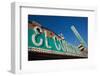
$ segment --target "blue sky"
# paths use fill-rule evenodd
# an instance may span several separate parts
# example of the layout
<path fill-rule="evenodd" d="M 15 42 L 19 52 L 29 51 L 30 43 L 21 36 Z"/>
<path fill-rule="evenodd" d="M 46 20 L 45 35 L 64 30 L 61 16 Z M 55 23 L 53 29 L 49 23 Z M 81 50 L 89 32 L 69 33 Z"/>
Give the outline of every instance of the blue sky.
<path fill-rule="evenodd" d="M 78 31 L 86 43 L 89 44 L 87 43 L 88 41 L 88 17 L 80 17 L 66 16 L 54 16 L 40 15 L 28 15 L 28 21 L 35 21 L 41 24 L 42 26 L 47 28 L 51 30 L 57 34 L 58 34 L 62 33 L 64 36 L 65 40 L 69 43 L 74 44 L 72 45 L 76 45 L 80 44 L 79 40 L 78 40 L 71 29 L 71 27 L 73 24 Z"/>

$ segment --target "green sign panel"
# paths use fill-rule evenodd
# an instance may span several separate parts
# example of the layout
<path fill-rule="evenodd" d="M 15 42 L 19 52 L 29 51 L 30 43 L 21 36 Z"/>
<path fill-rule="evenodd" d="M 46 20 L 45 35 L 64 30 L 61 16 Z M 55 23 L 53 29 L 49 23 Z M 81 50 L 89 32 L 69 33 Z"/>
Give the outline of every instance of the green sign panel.
<path fill-rule="evenodd" d="M 65 40 L 58 37 L 57 35 L 53 34 L 51 38 L 50 35 L 48 37 L 48 30 L 41 31 L 43 32 L 41 33 L 40 34 L 39 29 L 40 31 L 44 29 L 40 28 L 36 29 L 38 28 L 31 29 L 33 28 L 29 28 L 28 31 L 28 47 L 30 48 L 34 47 L 37 48 L 46 49 L 48 51 L 53 51 L 65 53 L 73 53 L 78 54 L 80 50 L 76 47 L 71 45 L 72 44 L 68 44 Z"/>

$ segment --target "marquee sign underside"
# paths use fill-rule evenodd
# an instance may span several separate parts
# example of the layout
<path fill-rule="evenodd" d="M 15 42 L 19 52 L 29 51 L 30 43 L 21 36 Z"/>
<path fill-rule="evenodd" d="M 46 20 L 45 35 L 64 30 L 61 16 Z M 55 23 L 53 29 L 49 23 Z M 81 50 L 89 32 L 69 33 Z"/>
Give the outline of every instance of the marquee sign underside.
<path fill-rule="evenodd" d="M 85 56 L 81 53 L 77 54 L 77 53 L 63 52 L 60 52 L 52 50 L 49 51 L 49 50 L 39 48 L 33 47 L 32 48 L 28 48 L 28 51 L 37 52 L 41 53 L 54 54 L 59 55 L 72 56 L 83 57 L 87 57 Z M 70 51 L 71 51 L 71 50 L 70 49 Z"/>

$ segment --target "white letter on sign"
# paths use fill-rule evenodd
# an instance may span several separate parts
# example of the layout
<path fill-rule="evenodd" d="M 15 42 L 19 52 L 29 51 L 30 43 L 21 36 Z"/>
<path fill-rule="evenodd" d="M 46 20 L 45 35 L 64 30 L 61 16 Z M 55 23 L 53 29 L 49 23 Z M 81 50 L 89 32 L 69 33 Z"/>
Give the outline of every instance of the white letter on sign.
<path fill-rule="evenodd" d="M 61 50 L 61 45 L 59 43 L 57 47 L 56 38 L 57 40 L 56 36 L 53 37 L 55 45 L 57 50 Z M 58 41 L 59 41 L 59 40 L 58 39 Z"/>
<path fill-rule="evenodd" d="M 44 30 L 45 35 L 45 39 L 46 45 L 47 48 L 51 48 L 52 47 L 48 45 L 47 34 L 46 30 L 45 32 Z"/>
<path fill-rule="evenodd" d="M 40 42 L 38 44 L 36 41 L 36 36 L 40 34 L 38 31 L 39 29 L 41 33 L 42 29 L 40 27 L 36 27 L 34 28 L 35 34 L 32 35 L 32 42 L 37 46 L 41 46 L 43 44 L 43 40 L 44 39 L 40 38 Z M 38 29 L 38 30 L 37 31 L 37 29 Z"/>

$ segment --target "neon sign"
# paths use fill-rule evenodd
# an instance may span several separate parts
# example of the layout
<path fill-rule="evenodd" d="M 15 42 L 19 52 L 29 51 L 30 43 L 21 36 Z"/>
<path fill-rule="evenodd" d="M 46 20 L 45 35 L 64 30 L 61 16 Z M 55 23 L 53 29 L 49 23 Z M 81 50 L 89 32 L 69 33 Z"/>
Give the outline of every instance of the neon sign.
<path fill-rule="evenodd" d="M 63 36 L 59 36 L 50 30 L 44 28 L 39 25 L 40 26 L 37 26 L 33 24 L 29 24 L 29 27 L 32 27 L 28 29 L 28 42 L 29 40 L 28 44 L 30 48 L 33 47 L 44 49 L 47 49 L 49 52 L 49 50 L 59 52 L 69 53 L 67 52 L 74 53 L 79 53 L 79 49 L 70 45 L 65 41 Z"/>

